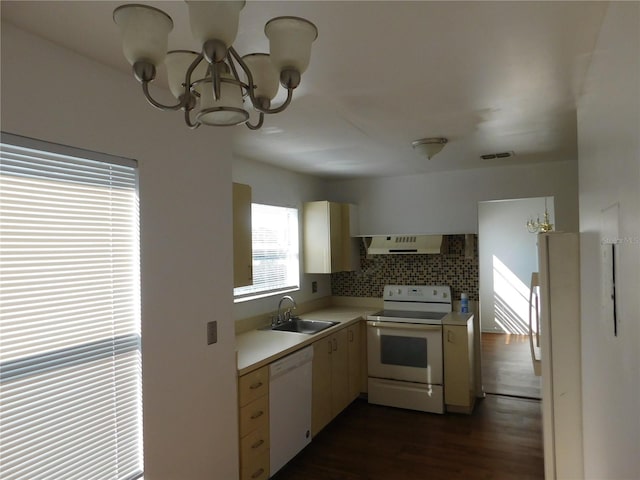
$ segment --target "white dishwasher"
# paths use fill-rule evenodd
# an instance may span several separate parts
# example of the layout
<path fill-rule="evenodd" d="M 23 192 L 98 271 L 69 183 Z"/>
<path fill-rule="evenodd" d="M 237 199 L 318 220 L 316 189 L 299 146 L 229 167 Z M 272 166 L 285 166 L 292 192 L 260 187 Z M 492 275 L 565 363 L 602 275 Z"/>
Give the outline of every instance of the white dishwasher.
<path fill-rule="evenodd" d="M 270 364 L 269 404 L 270 424 L 270 477 L 279 470 L 311 441 L 312 366 L 313 347 L 309 346 L 282 359 Z"/>

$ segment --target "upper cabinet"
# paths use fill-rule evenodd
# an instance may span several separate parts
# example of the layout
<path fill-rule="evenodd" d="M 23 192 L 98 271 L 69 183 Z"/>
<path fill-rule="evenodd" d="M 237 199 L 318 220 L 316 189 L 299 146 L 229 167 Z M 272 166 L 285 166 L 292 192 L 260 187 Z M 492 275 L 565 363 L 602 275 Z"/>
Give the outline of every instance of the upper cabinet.
<path fill-rule="evenodd" d="M 303 209 L 304 235 L 304 273 L 329 273 L 356 270 L 358 266 L 359 254 L 358 239 L 351 237 L 357 233 L 354 228 L 356 223 L 356 206 L 326 201 L 306 202 Z"/>
<path fill-rule="evenodd" d="M 233 183 L 233 247 L 234 269 L 234 287 L 246 286 L 253 284 L 252 265 L 252 232 L 251 209 L 251 186 L 237 183 Z"/>

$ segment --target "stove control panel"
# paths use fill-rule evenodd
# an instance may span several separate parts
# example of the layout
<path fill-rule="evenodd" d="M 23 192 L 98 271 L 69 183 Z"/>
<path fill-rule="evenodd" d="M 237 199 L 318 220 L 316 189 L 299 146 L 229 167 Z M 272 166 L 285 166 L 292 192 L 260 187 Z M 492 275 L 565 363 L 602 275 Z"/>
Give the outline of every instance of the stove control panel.
<path fill-rule="evenodd" d="M 418 302 L 447 303 L 451 303 L 451 290 L 449 286 L 415 285 L 388 285 L 384 287 L 383 300 Z"/>

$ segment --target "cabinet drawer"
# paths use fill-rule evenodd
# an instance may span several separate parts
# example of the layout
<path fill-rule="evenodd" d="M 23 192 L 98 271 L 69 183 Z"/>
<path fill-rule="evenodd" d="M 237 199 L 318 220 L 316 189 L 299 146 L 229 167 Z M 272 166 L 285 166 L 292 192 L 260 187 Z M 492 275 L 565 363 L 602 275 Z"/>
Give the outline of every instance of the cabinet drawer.
<path fill-rule="evenodd" d="M 269 452 L 268 450 L 257 456 L 253 457 L 241 462 L 241 480 L 267 480 L 269 477 Z"/>
<path fill-rule="evenodd" d="M 240 436 L 241 438 L 258 429 L 264 428 L 268 430 L 269 418 L 269 397 L 266 395 L 257 399 L 240 409 Z"/>
<path fill-rule="evenodd" d="M 248 434 L 241 439 L 240 448 L 241 462 L 244 463 L 250 459 L 263 454 L 265 451 L 269 451 L 269 430 L 265 427 L 257 430 Z"/>
<path fill-rule="evenodd" d="M 246 405 L 256 399 L 268 393 L 269 373 L 269 367 L 265 366 L 253 372 L 247 374 L 240 377 L 238 386 L 239 392 L 239 404 L 241 407 Z"/>

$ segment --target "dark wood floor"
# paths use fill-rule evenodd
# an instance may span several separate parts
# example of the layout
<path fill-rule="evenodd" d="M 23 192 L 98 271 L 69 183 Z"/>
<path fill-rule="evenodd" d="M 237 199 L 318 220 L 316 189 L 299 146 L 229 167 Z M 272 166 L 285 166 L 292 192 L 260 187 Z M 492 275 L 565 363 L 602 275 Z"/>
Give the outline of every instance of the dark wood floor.
<path fill-rule="evenodd" d="M 540 397 L 540 379 L 533 374 L 527 336 L 483 333 L 483 384 L 487 397 L 479 401 L 472 415 L 437 415 L 372 405 L 363 400 L 357 400 L 318 435 L 313 442 L 275 476 L 273 480 L 457 480 L 512 480 L 544 480 L 540 401 L 533 400 Z"/>
<path fill-rule="evenodd" d="M 528 336 L 522 335 L 491 333 L 482 333 L 482 360 L 483 384 L 485 392 L 541 399 L 541 379 L 533 374 Z"/>
<path fill-rule="evenodd" d="M 275 480 L 353 480 L 357 479 L 378 480 L 457 480 L 492 480 L 525 480 L 544 479 L 541 428 L 541 410 L 539 401 L 490 395 L 480 401 L 472 415 L 437 415 L 373 405 L 358 399 L 320 433 L 313 442 L 275 476 Z"/>

